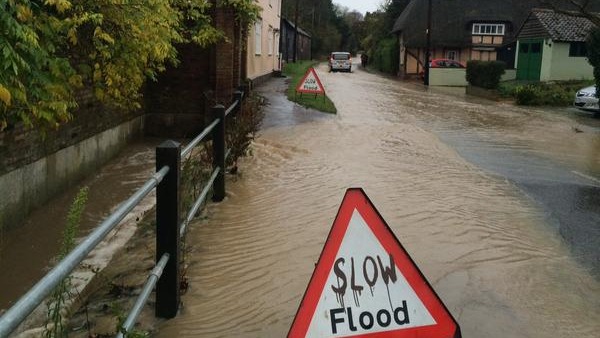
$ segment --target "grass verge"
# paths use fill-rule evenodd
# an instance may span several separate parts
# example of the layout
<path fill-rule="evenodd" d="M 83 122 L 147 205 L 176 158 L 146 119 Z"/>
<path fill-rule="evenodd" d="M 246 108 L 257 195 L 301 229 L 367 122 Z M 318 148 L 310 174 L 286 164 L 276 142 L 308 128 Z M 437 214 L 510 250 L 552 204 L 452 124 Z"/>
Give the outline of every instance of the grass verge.
<path fill-rule="evenodd" d="M 305 94 L 296 93 L 295 90 L 298 84 L 308 69 L 318 63 L 314 61 L 298 61 L 300 62 L 286 64 L 283 70 L 283 73 L 291 78 L 287 92 L 287 96 L 289 100 L 297 103 L 305 107 L 310 108 L 324 112 L 333 114 L 337 113 L 337 109 L 331 100 L 326 96 L 321 95 Z"/>

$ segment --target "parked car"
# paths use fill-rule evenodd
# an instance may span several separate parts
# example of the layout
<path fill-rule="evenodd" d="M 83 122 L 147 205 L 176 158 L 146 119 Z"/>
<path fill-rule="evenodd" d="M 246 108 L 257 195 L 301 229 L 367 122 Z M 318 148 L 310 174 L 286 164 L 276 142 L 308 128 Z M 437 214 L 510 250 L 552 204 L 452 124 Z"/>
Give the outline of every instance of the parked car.
<path fill-rule="evenodd" d="M 574 101 L 574 106 L 580 109 L 585 110 L 598 112 L 600 109 L 599 103 L 599 99 L 596 95 L 596 86 L 590 86 L 581 89 L 576 93 Z"/>
<path fill-rule="evenodd" d="M 351 72 L 352 62 L 352 58 L 350 52 L 332 52 L 329 58 L 329 62 L 330 72 L 339 70 Z"/>
<path fill-rule="evenodd" d="M 432 59 L 430 63 L 430 68 L 467 68 L 463 64 L 457 61 L 449 59 Z"/>
<path fill-rule="evenodd" d="M 432 59 L 429 64 L 429 68 L 465 68 L 467 67 L 463 64 L 457 61 L 449 59 Z M 419 76 L 422 80 L 424 77 L 424 73 L 422 70 L 419 74 Z"/>

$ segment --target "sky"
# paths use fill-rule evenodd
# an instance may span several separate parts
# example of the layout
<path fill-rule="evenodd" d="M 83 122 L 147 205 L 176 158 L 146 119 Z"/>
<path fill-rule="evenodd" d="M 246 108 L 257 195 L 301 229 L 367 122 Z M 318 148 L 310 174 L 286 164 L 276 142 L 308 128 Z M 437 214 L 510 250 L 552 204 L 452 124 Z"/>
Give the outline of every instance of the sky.
<path fill-rule="evenodd" d="M 356 10 L 360 12 L 364 15 L 367 11 L 369 12 L 373 12 L 377 10 L 380 4 L 384 0 L 333 0 L 333 4 L 334 3 L 347 7 L 351 10 Z"/>

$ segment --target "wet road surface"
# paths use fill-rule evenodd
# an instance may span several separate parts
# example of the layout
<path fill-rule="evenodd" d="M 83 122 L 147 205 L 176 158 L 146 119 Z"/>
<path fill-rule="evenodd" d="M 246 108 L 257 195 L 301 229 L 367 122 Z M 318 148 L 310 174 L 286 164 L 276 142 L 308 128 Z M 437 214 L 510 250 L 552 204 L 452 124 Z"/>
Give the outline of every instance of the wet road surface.
<path fill-rule="evenodd" d="M 162 324 L 157 337 L 284 337 L 289 329 L 346 188 L 355 186 L 362 187 L 460 324 L 464 337 L 597 337 L 600 327 L 600 280 L 595 274 L 598 267 L 598 195 L 600 171 L 600 122 L 572 111 L 515 108 L 511 105 L 449 95 L 367 73 L 359 69 L 352 73 L 327 73 L 322 66 L 317 72 L 338 110 L 338 115 L 327 115 L 295 106 L 284 98 L 285 80 L 274 80 L 261 88 L 270 101 L 262 131 L 253 148 L 253 155 L 242 162 L 240 176 L 229 181 L 226 201 L 208 206 L 208 218 L 194 222 L 187 235 L 189 291 L 184 295 L 181 315 Z"/>

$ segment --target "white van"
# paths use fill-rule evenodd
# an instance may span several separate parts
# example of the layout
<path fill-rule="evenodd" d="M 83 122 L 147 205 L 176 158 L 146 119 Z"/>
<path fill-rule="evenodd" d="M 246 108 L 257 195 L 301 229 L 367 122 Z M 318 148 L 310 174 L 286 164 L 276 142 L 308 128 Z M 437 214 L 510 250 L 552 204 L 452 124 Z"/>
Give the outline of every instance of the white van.
<path fill-rule="evenodd" d="M 332 52 L 329 58 L 329 62 L 330 72 L 339 70 L 351 72 L 352 62 L 352 58 L 350 52 Z"/>

